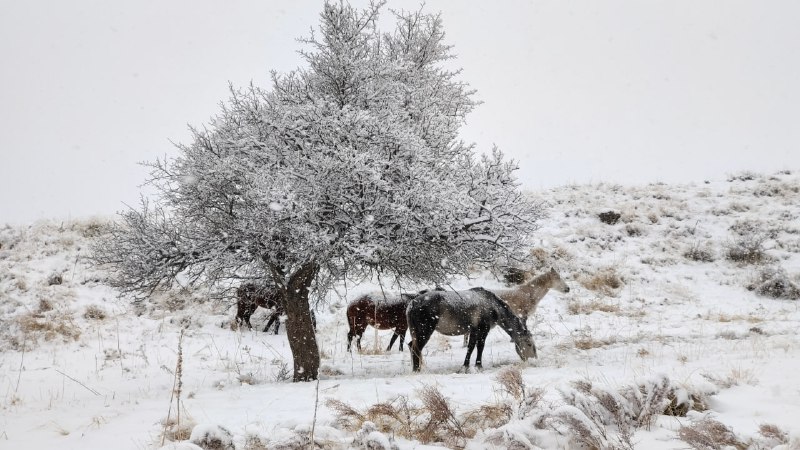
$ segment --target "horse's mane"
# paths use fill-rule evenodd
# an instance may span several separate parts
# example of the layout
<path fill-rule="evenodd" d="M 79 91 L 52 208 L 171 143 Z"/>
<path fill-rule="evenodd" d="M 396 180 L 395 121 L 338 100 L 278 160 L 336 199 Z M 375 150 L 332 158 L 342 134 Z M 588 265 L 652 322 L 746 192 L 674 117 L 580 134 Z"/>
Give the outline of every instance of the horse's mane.
<path fill-rule="evenodd" d="M 516 317 L 516 316 L 507 303 L 494 293 L 482 287 L 475 287 L 468 289 L 471 291 L 477 292 L 482 294 L 484 298 L 493 302 L 497 306 L 503 310 L 505 314 Z"/>
<path fill-rule="evenodd" d="M 541 274 L 533 277 L 529 282 L 523 284 L 534 285 L 540 285 L 546 280 L 552 277 L 552 273 L 548 270 Z"/>

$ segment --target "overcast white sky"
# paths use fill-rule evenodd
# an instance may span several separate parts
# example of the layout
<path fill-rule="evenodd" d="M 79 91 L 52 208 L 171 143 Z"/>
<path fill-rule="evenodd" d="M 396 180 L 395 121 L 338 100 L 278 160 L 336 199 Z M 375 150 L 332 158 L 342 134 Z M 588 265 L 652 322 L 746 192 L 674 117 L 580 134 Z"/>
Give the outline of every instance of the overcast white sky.
<path fill-rule="evenodd" d="M 462 136 L 487 151 L 493 143 L 521 163 L 520 180 L 530 189 L 585 182 L 698 182 L 746 169 L 761 172 L 800 168 L 800 1 L 627 0 L 539 1 L 427 0 L 426 11 L 442 11 L 449 42 L 454 45 L 465 80 L 477 89 L 483 104 L 469 117 Z M 109 214 L 135 204 L 146 173 L 137 163 L 175 152 L 170 143 L 188 140 L 187 124 L 202 125 L 227 97 L 227 85 L 265 84 L 269 70 L 287 71 L 301 65 L 295 40 L 316 25 L 322 1 L 216 1 L 204 0 L 112 2 L 105 0 L 39 1 L 0 0 L 0 223 Z M 420 2 L 391 1 L 389 6 L 415 9 Z"/>

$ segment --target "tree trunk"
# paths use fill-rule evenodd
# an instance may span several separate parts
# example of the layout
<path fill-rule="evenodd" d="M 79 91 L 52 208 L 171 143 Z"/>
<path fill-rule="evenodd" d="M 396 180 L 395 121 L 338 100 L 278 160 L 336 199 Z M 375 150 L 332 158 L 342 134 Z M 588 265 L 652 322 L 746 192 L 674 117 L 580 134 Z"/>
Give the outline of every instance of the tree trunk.
<path fill-rule="evenodd" d="M 293 357 L 294 369 L 293 382 L 317 380 L 320 364 L 320 356 L 311 316 L 309 301 L 309 287 L 317 274 L 317 266 L 313 263 L 306 263 L 295 272 L 289 278 L 283 298 L 285 309 L 287 315 L 286 328 L 287 336 Z"/>

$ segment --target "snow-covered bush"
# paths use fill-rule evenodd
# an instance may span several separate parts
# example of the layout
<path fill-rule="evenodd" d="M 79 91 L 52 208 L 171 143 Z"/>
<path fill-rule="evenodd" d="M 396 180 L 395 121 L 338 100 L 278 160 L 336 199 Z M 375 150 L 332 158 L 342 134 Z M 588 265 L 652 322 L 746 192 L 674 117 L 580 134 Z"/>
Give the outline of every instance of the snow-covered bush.
<path fill-rule="evenodd" d="M 717 420 L 708 417 L 705 417 L 692 423 L 681 427 L 678 433 L 680 439 L 687 443 L 692 448 L 698 450 L 714 450 L 724 448 L 747 449 L 748 445 L 735 435 L 732 429 Z"/>
<path fill-rule="evenodd" d="M 748 285 L 748 289 L 753 290 L 759 295 L 779 299 L 795 300 L 800 299 L 800 287 L 794 282 L 790 278 L 784 269 L 778 266 L 769 266 L 761 269 L 753 281 Z"/>
<path fill-rule="evenodd" d="M 394 441 L 394 439 L 380 432 L 372 422 L 367 421 L 362 424 L 361 429 L 357 432 L 353 443 L 358 449 L 369 450 L 399 450 L 398 446 Z"/>
<path fill-rule="evenodd" d="M 622 277 L 618 273 L 616 268 L 612 266 L 608 266 L 588 273 L 583 274 L 578 277 L 578 281 L 586 288 L 604 295 L 613 296 L 617 294 L 623 285 Z"/>
<path fill-rule="evenodd" d="M 635 385 L 627 386 L 617 390 L 595 385 L 587 381 L 575 381 L 571 387 L 562 389 L 561 394 L 565 404 L 554 411 L 546 414 L 549 425 L 562 433 L 568 433 L 578 443 L 594 448 L 633 448 L 633 436 L 637 429 L 644 428 L 649 429 L 657 416 L 666 414 L 684 416 L 692 409 L 705 406 L 705 402 L 699 400 L 704 396 L 675 385 L 665 376 L 661 375 Z"/>
<path fill-rule="evenodd" d="M 193 427 L 189 440 L 196 445 L 206 450 L 235 450 L 232 433 L 224 427 L 214 424 L 200 424 Z"/>
<path fill-rule="evenodd" d="M 686 250 L 683 254 L 684 257 L 690 260 L 700 262 L 712 262 L 716 260 L 716 253 L 710 241 L 705 241 L 703 242 L 697 242 Z"/>
<path fill-rule="evenodd" d="M 727 258 L 732 261 L 750 264 L 760 263 L 767 258 L 764 247 L 764 243 L 770 237 L 763 223 L 755 221 L 738 221 L 729 228 L 732 236 L 730 241 L 727 246 Z"/>

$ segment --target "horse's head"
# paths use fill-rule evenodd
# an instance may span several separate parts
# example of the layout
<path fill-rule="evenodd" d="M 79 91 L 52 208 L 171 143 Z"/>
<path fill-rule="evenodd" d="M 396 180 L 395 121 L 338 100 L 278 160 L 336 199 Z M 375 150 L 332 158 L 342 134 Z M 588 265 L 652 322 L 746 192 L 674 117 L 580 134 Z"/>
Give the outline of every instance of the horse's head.
<path fill-rule="evenodd" d="M 515 349 L 520 358 L 524 361 L 530 358 L 537 358 L 537 354 L 536 349 L 532 336 L 526 328 L 523 333 L 518 336 L 514 341 L 515 345 Z"/>
<path fill-rule="evenodd" d="M 551 289 L 553 289 L 563 293 L 568 293 L 570 290 L 569 286 L 562 279 L 557 271 L 553 268 L 551 268 L 549 274 L 551 282 Z"/>

